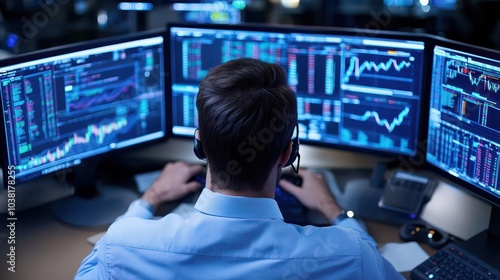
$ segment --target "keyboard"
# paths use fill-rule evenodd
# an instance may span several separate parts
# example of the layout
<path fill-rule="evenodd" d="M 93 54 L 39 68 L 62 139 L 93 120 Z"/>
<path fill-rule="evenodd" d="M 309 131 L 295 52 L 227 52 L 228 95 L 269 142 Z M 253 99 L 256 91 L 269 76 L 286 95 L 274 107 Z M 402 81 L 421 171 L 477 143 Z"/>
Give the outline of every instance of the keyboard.
<path fill-rule="evenodd" d="M 155 170 L 153 171 L 137 174 L 133 177 L 136 183 L 137 190 L 139 194 L 143 194 L 151 185 L 154 181 L 160 174 L 163 170 Z M 206 183 L 206 175 L 203 173 L 199 173 L 201 174 L 197 174 L 191 179 L 201 184 L 201 187 L 204 188 Z"/>
<path fill-rule="evenodd" d="M 275 199 L 282 214 L 285 222 L 297 224 L 304 225 L 308 223 L 308 210 L 295 196 L 283 189 L 277 184 L 275 191 Z M 302 186 L 302 178 L 299 176 L 293 174 L 283 173 L 281 178 L 289 181 L 298 186 Z"/>
<path fill-rule="evenodd" d="M 457 244 L 449 243 L 435 254 L 412 270 L 409 278 L 413 280 L 426 279 L 433 279 L 435 280 L 444 279 L 500 279 L 500 272 L 483 261 L 459 247 Z"/>

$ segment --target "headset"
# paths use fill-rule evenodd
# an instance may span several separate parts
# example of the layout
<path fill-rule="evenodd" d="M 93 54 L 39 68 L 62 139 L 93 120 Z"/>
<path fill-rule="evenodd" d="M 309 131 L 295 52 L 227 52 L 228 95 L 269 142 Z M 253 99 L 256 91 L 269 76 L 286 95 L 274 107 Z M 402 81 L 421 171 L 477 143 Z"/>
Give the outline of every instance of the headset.
<path fill-rule="evenodd" d="M 283 167 L 286 167 L 291 166 L 291 167 L 296 174 L 298 174 L 300 163 L 299 142 L 299 127 L 297 123 L 296 128 L 296 137 L 292 138 L 292 150 L 290 156 L 290 157 Z M 206 156 L 201 142 L 200 140 L 196 138 L 196 131 L 199 129 L 196 129 L 194 135 L 194 143 L 193 150 L 197 158 L 201 160 L 206 160 Z M 297 166 L 295 167 L 294 168 L 293 164 L 297 159 Z"/>

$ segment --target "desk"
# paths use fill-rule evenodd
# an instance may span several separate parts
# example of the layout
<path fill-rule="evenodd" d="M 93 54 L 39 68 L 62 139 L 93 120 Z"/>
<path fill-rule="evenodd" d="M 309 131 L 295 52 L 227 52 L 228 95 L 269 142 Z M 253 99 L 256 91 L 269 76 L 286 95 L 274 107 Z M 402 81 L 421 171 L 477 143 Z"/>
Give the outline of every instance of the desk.
<path fill-rule="evenodd" d="M 87 238 L 106 229 L 106 227 L 92 228 L 80 228 L 63 224 L 56 220 L 51 212 L 50 205 L 46 204 L 41 206 L 17 213 L 16 234 L 16 273 L 7 272 L 6 258 L 7 246 L 5 235 L 0 236 L 1 258 L 0 278 L 8 280 L 13 279 L 72 279 L 83 258 L 87 256 L 92 249 L 92 245 L 87 242 Z M 378 243 L 399 242 L 399 227 L 391 225 L 365 220 L 369 232 Z M 349 153 L 340 153 L 346 167 L 353 167 L 357 160 L 364 163 L 360 166 L 369 166 L 377 161 L 371 158 L 367 160 L 358 154 L 348 158 Z M 318 157 L 318 162 L 303 156 L 303 162 L 310 163 L 305 166 L 319 166 L 318 163 L 325 163 L 324 157 Z M 436 251 L 424 245 L 422 246 L 430 255 Z M 340 161 L 332 161 L 332 165 L 342 166 Z M 1 218 L 4 222 L 7 218 L 2 214 Z M 1 234 L 6 231 L 2 229 Z"/>

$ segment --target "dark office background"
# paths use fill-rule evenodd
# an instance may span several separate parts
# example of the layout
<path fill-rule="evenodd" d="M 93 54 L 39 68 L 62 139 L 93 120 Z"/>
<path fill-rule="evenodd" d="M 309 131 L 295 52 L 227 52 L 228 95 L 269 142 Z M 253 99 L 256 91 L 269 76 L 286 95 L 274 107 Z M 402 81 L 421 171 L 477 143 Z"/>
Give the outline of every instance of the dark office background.
<path fill-rule="evenodd" d="M 124 3 L 118 0 L 0 0 L 0 51 L 12 54 L 18 54 L 54 46 L 166 26 L 166 21 L 185 21 L 226 23 L 249 22 L 352 27 L 361 29 L 365 28 L 377 30 L 395 30 L 413 32 L 423 32 L 491 48 L 500 49 L 500 1 L 490 0 L 325 0 L 226 0 L 222 1 L 192 0 L 153 0 Z M 200 4 L 211 4 L 211 11 L 196 11 Z"/>

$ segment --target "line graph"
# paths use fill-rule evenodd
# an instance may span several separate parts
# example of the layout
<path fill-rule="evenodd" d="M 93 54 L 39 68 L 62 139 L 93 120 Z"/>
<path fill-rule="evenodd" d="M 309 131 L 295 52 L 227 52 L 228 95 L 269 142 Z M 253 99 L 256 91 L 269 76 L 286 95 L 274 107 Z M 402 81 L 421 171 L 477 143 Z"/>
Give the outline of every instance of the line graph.
<path fill-rule="evenodd" d="M 457 86 L 465 91 L 470 93 L 478 91 L 481 91 L 482 95 L 487 96 L 492 92 L 497 93 L 500 91 L 500 76 L 489 75 L 490 71 L 469 65 L 468 66 L 456 60 L 450 60 L 446 62 L 446 77 L 445 82 L 454 86 Z"/>
<path fill-rule="evenodd" d="M 484 83 L 483 88 L 484 90 L 489 91 L 493 91 L 497 94 L 500 89 L 500 83 L 494 83 L 489 80 L 487 75 L 483 74 L 482 74 L 477 78 L 473 77 L 471 72 L 469 72 L 469 79 L 472 85 L 479 86 L 479 85 L 482 81 Z M 498 80 L 498 78 L 495 79 Z M 491 76 L 490 79 L 492 78 Z"/>
<path fill-rule="evenodd" d="M 58 160 L 71 154 L 73 150 L 77 149 L 82 150 L 91 150 L 93 146 L 98 146 L 103 144 L 106 136 L 112 135 L 114 133 L 123 130 L 128 124 L 127 118 L 122 118 L 115 121 L 110 122 L 107 124 L 100 125 L 92 124 L 88 125 L 85 133 L 79 135 L 76 131 L 58 146 L 47 149 L 35 155 L 31 156 L 25 164 L 25 168 L 29 168 L 38 166 Z"/>
<path fill-rule="evenodd" d="M 394 92 L 403 93 L 406 95 L 413 95 L 419 92 L 421 78 L 421 74 L 422 61 L 418 58 L 421 56 L 414 56 L 410 53 L 404 53 L 384 51 L 375 51 L 371 52 L 350 50 L 352 51 L 346 55 L 344 62 L 344 69 L 341 73 L 340 78 L 342 88 L 354 92 L 358 92 L 379 94 L 383 92 L 390 94 Z"/>
<path fill-rule="evenodd" d="M 364 61 L 360 64 L 360 58 L 356 56 L 350 57 L 349 67 L 346 71 L 344 78 L 344 83 L 348 83 L 353 75 L 358 79 L 360 78 L 364 71 L 372 71 L 378 72 L 382 71 L 387 72 L 393 69 L 398 72 L 405 68 L 409 68 L 413 65 L 410 61 L 402 60 L 399 63 L 395 58 L 390 58 L 385 62 L 380 62 L 378 63 L 374 61 Z"/>
<path fill-rule="evenodd" d="M 380 117 L 379 113 L 376 111 L 367 110 L 363 115 L 347 114 L 346 113 L 346 117 L 350 118 L 357 121 L 365 122 L 372 118 L 374 119 L 376 124 L 386 128 L 388 132 L 392 132 L 395 128 L 395 127 L 400 126 L 408 115 L 410 111 L 409 107 L 405 106 L 404 110 L 402 111 L 395 117 L 391 120 L 385 119 Z"/>
<path fill-rule="evenodd" d="M 114 101 L 118 100 L 122 100 L 129 99 L 135 96 L 136 88 L 136 83 L 134 79 L 129 79 L 123 83 L 121 83 L 120 87 L 113 88 L 110 90 L 106 90 L 102 88 L 95 88 L 90 94 L 87 90 L 85 94 L 87 97 L 82 98 L 77 101 L 68 104 L 68 108 L 72 111 L 85 109 L 93 106 L 107 104 Z"/>
<path fill-rule="evenodd" d="M 407 153 L 415 148 L 415 142 L 410 139 L 415 139 L 418 127 L 416 127 L 418 115 L 418 101 L 398 98 L 377 97 L 367 96 L 363 94 L 352 94 L 348 96 L 350 97 L 343 100 L 343 112 L 341 115 L 341 137 L 343 142 L 356 143 L 362 146 L 399 151 Z"/>

